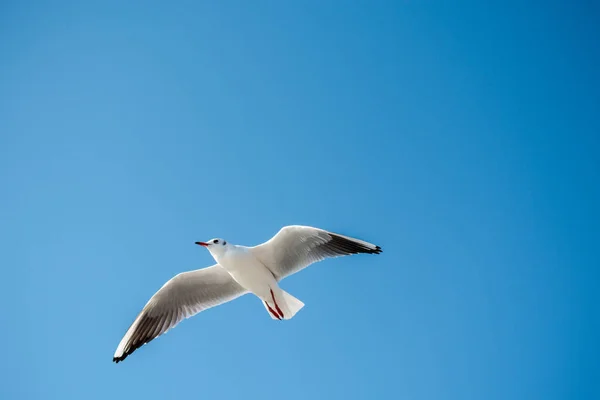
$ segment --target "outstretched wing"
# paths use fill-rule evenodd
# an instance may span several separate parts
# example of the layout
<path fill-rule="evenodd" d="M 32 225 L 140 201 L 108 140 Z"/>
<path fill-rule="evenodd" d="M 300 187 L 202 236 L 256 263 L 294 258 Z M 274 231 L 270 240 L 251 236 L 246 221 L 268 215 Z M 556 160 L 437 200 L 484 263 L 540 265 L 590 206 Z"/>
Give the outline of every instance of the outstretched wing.
<path fill-rule="evenodd" d="M 378 254 L 383 251 L 380 247 L 365 241 L 330 232 L 317 228 L 305 226 L 285 226 L 272 238 L 263 244 L 250 248 L 254 255 L 269 268 L 278 281 L 301 270 L 310 265 L 323 259 L 361 253 Z"/>
<path fill-rule="evenodd" d="M 166 283 L 159 291 L 155 293 L 134 321 L 119 344 L 113 358 L 115 362 L 123 361 L 127 356 L 146 343 L 163 334 L 183 320 L 209 308 L 225 303 L 247 293 L 220 265 L 216 264 L 210 267 L 178 274 Z"/>

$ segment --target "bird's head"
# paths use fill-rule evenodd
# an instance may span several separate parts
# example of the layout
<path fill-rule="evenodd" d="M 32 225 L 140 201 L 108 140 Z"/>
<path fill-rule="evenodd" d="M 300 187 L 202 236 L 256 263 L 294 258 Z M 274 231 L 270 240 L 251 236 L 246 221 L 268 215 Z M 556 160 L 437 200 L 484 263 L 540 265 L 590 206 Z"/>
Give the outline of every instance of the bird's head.
<path fill-rule="evenodd" d="M 202 246 L 207 248 L 213 257 L 218 261 L 218 258 L 222 256 L 226 252 L 230 245 L 227 241 L 221 238 L 215 238 L 205 242 L 195 242 L 195 244 Z"/>

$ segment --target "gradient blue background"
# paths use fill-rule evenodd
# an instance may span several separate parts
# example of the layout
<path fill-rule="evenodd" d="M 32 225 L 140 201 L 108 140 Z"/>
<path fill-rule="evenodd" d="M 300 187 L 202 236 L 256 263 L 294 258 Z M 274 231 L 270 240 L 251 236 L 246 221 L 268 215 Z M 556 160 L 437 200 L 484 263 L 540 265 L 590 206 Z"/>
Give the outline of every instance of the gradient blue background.
<path fill-rule="evenodd" d="M 248 2 L 29 2 L 3 1 L 0 12 L 0 230 L 2 281 L 0 398 L 9 399 L 203 398 L 208 399 L 599 399 L 599 186 L 599 6 L 594 2 L 440 2 L 418 1 L 374 2 Z M 249 246 L 267 239 L 285 224 L 308 224 L 370 240 L 384 247 L 383 255 L 350 257 L 322 262 L 283 282 L 283 287 L 307 304 L 291 322 L 273 322 L 258 300 L 249 296 L 191 318 L 116 366 L 110 359 L 124 332 L 150 296 L 175 273 L 212 264 L 211 256 L 192 242 L 218 236 Z"/>

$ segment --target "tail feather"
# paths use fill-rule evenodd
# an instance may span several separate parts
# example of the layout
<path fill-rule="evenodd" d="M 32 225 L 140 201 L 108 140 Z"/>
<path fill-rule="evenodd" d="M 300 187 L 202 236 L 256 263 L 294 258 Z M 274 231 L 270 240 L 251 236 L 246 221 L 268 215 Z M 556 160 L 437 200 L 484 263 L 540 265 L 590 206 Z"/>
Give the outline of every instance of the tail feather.
<path fill-rule="evenodd" d="M 283 299 L 283 303 L 282 310 L 284 314 L 284 319 L 291 319 L 298 311 L 304 307 L 304 303 L 290 294 L 282 290 L 281 292 Z"/>
<path fill-rule="evenodd" d="M 279 294 L 276 297 L 277 304 L 271 301 L 267 302 L 263 301 L 265 308 L 273 320 L 274 319 L 278 320 L 283 319 L 291 319 L 298 311 L 304 307 L 304 303 L 298 299 L 286 292 L 282 290 L 278 290 Z M 278 315 L 279 310 L 283 313 L 283 318 Z"/>

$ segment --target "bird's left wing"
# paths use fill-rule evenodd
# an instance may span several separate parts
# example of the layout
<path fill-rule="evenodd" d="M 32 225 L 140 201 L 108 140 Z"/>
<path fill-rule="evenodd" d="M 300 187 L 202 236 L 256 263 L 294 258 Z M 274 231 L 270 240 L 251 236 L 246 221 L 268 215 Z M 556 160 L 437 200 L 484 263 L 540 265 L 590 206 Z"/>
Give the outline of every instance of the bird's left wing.
<path fill-rule="evenodd" d="M 115 362 L 123 361 L 127 356 L 146 343 L 163 334 L 183 320 L 209 308 L 225 303 L 247 293 L 245 289 L 238 284 L 221 265 L 217 264 L 207 268 L 180 273 L 164 284 L 162 288 L 154 294 L 129 328 L 119 344 L 113 358 Z"/>
<path fill-rule="evenodd" d="M 278 281 L 303 269 L 316 262 L 329 258 L 361 253 L 378 254 L 382 252 L 381 247 L 365 241 L 316 228 L 307 226 L 292 225 L 284 227 L 273 237 L 268 241 L 260 245 L 249 248 L 252 252 L 273 274 Z"/>

